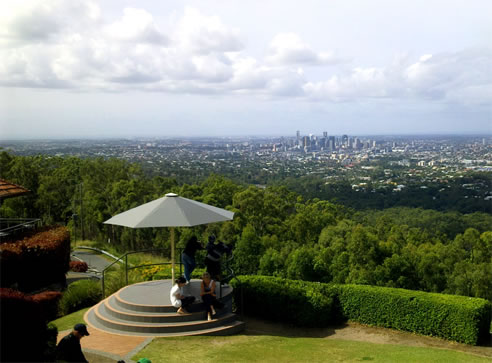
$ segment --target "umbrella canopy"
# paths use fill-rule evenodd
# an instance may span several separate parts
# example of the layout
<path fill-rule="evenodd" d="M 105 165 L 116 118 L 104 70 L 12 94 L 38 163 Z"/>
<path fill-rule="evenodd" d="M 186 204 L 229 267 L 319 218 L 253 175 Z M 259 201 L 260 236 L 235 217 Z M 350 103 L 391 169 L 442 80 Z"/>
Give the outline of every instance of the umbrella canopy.
<path fill-rule="evenodd" d="M 168 193 L 165 197 L 157 199 L 119 214 L 111 218 L 103 223 L 117 225 L 135 228 L 162 227 L 189 227 L 198 225 L 218 222 L 232 220 L 234 213 L 229 211 L 185 198 L 181 197 L 173 193 Z"/>
<path fill-rule="evenodd" d="M 119 225 L 134 228 L 173 227 L 189 227 L 198 225 L 233 220 L 234 213 L 229 211 L 185 198 L 181 197 L 173 193 L 168 193 L 163 197 L 121 213 L 104 222 L 106 224 Z M 172 270 L 172 279 L 174 280 L 174 273 L 175 269 L 174 262 L 174 228 L 171 228 L 171 248 Z"/>

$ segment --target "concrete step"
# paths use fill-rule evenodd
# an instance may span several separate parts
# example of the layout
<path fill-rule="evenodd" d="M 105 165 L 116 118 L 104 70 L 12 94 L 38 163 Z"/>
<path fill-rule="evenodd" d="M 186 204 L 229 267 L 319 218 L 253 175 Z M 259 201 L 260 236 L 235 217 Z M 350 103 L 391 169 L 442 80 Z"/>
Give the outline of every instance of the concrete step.
<path fill-rule="evenodd" d="M 168 333 L 189 332 L 209 328 L 213 328 L 231 323 L 236 320 L 236 315 L 231 313 L 227 313 L 214 319 L 211 321 L 203 320 L 187 321 L 169 322 L 165 323 L 159 322 L 139 322 L 129 321 L 110 316 L 108 316 L 105 310 L 104 302 L 101 302 L 92 309 L 95 315 L 95 319 L 103 326 L 122 331 L 130 332 L 153 333 Z"/>
<path fill-rule="evenodd" d="M 89 310 L 85 316 L 85 320 L 90 327 L 110 333 L 121 335 L 138 336 L 168 337 L 189 336 L 197 336 L 201 335 L 208 336 L 224 336 L 236 334 L 244 330 L 245 328 L 245 323 L 237 320 L 225 325 L 212 328 L 207 327 L 207 328 L 186 332 L 162 333 L 129 332 L 111 328 L 102 325 L 95 319 L 94 310 Z"/>
<path fill-rule="evenodd" d="M 197 335 L 224 335 L 233 334 L 244 329 L 244 324 L 237 321 L 236 315 L 232 313 L 232 287 L 226 287 L 222 290 L 224 294 L 220 301 L 224 304 L 224 308 L 217 311 L 217 314 L 211 322 L 206 320 L 207 315 L 201 302 L 194 303 L 187 310 L 191 313 L 185 314 L 177 314 L 177 309 L 171 305 L 169 294 L 172 285 L 170 280 L 159 280 L 134 284 L 121 289 L 89 310 L 85 316 L 87 323 L 94 328 L 116 334 L 148 336 L 174 336 Z M 188 289 L 184 293 L 199 298 L 200 281 L 198 279 L 185 287 Z"/>
<path fill-rule="evenodd" d="M 193 310 L 189 309 L 190 313 L 188 314 L 177 314 L 175 307 L 172 312 L 167 312 L 163 313 L 159 312 L 146 312 L 136 311 L 122 307 L 116 303 L 116 297 L 112 296 L 104 301 L 104 307 L 105 315 L 131 322 L 158 322 L 162 323 L 173 322 L 181 322 L 185 321 L 202 320 L 206 319 L 206 312 L 201 310 L 199 306 L 195 306 Z"/>

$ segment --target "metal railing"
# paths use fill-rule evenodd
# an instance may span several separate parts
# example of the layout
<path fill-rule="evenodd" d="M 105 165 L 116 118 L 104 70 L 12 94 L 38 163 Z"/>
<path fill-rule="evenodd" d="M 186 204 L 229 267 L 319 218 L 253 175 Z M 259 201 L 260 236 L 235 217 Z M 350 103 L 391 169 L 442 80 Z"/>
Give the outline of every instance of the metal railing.
<path fill-rule="evenodd" d="M 236 275 L 232 267 L 233 255 L 231 254 L 229 255 L 228 255 L 225 261 L 225 269 L 228 273 L 227 276 L 220 281 L 220 297 L 218 298 L 222 298 L 222 286 L 224 282 L 228 283 L 234 279 L 235 279 L 239 282 L 240 290 L 240 308 L 241 320 L 244 321 L 244 301 L 243 288 L 240 280 Z"/>
<path fill-rule="evenodd" d="M 41 225 L 41 219 L 37 218 L 0 218 L 0 239 L 7 237 L 11 237 L 19 233 L 29 230 L 29 231 L 33 230 Z"/>
<path fill-rule="evenodd" d="M 109 265 L 102 271 L 101 284 L 103 298 L 107 297 L 106 296 L 105 291 L 105 273 L 118 262 L 123 263 L 125 270 L 125 286 L 128 285 L 128 271 L 139 268 L 160 265 L 172 265 L 172 261 L 156 263 L 144 264 L 134 266 L 128 263 L 128 256 L 133 254 L 149 252 L 168 251 L 168 249 L 160 248 L 162 249 L 149 249 L 134 251 L 127 252 L 123 255 L 118 258 L 113 262 Z M 179 271 L 182 276 L 182 263 L 180 257 L 179 261 L 175 261 L 175 265 L 179 265 Z M 183 249 L 179 247 L 177 256 L 181 256 L 181 252 Z"/>
<path fill-rule="evenodd" d="M 117 258 L 111 255 L 112 258 L 116 258 L 116 260 L 106 267 L 101 273 L 102 274 L 101 281 L 102 295 L 104 299 L 106 297 L 105 288 L 105 273 L 118 262 L 125 266 L 125 286 L 128 286 L 128 271 L 131 270 L 145 267 L 161 265 L 171 265 L 172 261 L 167 262 L 140 264 L 142 265 L 133 266 L 128 263 L 128 256 L 133 254 L 149 252 L 156 252 L 167 251 L 167 249 L 160 248 L 162 249 L 150 249 L 128 252 Z M 220 289 L 219 290 L 219 299 L 223 298 L 222 297 L 223 285 L 234 279 L 238 280 L 241 287 L 241 283 L 241 282 L 236 275 L 232 267 L 233 255 L 231 254 L 225 257 L 224 269 L 227 273 L 226 277 L 222 278 L 219 282 Z M 183 265 L 180 257 L 178 261 L 174 263 L 179 265 L 179 275 L 181 276 L 183 272 Z M 240 289 L 241 297 L 241 307 L 243 307 L 243 293 L 242 288 Z M 181 257 L 182 248 L 177 248 L 177 256 Z M 243 308 L 241 308 L 241 316 L 244 321 Z M 89 247 L 84 248 L 98 250 Z"/>

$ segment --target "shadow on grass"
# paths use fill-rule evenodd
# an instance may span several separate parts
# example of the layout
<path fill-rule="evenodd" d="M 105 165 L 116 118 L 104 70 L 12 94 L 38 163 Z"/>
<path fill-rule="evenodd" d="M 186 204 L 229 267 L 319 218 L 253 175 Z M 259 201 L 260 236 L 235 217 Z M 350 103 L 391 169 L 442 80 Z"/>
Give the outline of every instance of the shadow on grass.
<path fill-rule="evenodd" d="M 244 316 L 244 320 L 246 324 L 246 328 L 243 335 L 262 335 L 286 337 L 298 337 L 325 338 L 334 335 L 337 330 L 345 328 L 348 326 L 345 322 L 337 325 L 325 328 L 305 328 L 299 327 L 289 324 L 278 322 L 267 321 L 248 316 Z"/>

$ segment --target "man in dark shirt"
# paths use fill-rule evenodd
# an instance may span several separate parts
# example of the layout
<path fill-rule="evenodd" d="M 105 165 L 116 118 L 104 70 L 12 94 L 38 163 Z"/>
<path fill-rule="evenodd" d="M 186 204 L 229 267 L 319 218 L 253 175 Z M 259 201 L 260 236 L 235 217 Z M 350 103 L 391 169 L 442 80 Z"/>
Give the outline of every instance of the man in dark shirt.
<path fill-rule="evenodd" d="M 225 253 L 230 254 L 231 250 L 229 246 L 226 245 L 222 242 L 215 243 L 216 239 L 214 235 L 209 236 L 208 244 L 206 245 L 207 255 L 205 259 L 205 264 L 207 268 L 207 272 L 211 275 L 212 279 L 219 281 L 221 280 L 221 262 L 220 264 L 221 256 Z"/>
<path fill-rule="evenodd" d="M 57 361 L 76 362 L 88 363 L 83 354 L 81 349 L 80 340 L 85 336 L 89 336 L 86 325 L 82 324 L 76 324 L 73 329 L 73 331 L 66 336 L 58 343 L 57 350 Z"/>

